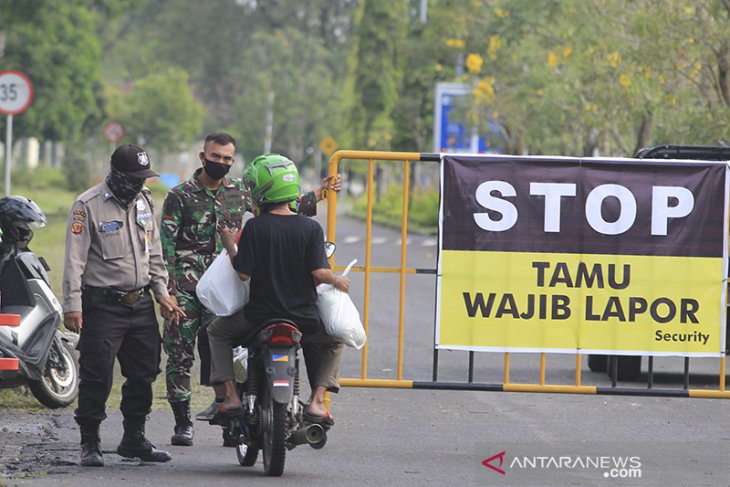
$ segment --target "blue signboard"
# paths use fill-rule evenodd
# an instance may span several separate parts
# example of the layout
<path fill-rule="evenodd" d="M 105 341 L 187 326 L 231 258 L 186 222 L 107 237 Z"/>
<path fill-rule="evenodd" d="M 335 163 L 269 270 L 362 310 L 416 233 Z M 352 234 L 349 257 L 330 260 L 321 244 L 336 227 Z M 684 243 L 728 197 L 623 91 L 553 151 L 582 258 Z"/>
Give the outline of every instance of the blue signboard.
<path fill-rule="evenodd" d="M 467 85 L 460 83 L 438 83 L 436 89 L 434 124 L 434 152 L 465 153 L 487 153 L 502 152 L 501 127 L 494 121 L 482 121 L 486 126 L 487 130 L 469 126 L 463 114 L 457 114 L 456 106 L 458 102 L 464 102 L 470 94 Z"/>

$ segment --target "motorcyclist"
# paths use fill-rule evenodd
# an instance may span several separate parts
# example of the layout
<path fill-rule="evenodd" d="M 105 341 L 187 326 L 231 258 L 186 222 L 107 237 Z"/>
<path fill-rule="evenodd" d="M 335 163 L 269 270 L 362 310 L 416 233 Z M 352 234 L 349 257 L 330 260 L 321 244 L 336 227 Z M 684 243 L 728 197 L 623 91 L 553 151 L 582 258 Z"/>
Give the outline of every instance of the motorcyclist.
<path fill-rule="evenodd" d="M 288 205 L 299 195 L 299 175 L 294 163 L 287 158 L 277 154 L 267 154 L 256 159 L 245 173 L 259 216 L 247 222 L 236 252 L 234 232 L 223 233 L 222 241 L 231 258 L 234 268 L 242 280 L 251 279 L 250 300 L 240 313 L 216 319 L 208 329 L 212 355 L 211 381 L 225 390 L 225 399 L 218 412 L 222 414 L 237 414 L 242 408 L 233 380 L 232 350 L 249 331 L 271 318 L 285 318 L 297 323 L 303 334 L 302 342 L 312 396 L 305 410 L 305 420 L 312 422 L 333 422 L 325 407 L 324 398 L 327 391 L 338 392 L 338 371 L 343 345 L 335 339 L 325 334 L 316 303 L 317 295 L 313 279 L 332 285 L 347 293 L 350 279 L 333 274 L 325 257 L 323 230 L 317 222 L 297 216 Z"/>

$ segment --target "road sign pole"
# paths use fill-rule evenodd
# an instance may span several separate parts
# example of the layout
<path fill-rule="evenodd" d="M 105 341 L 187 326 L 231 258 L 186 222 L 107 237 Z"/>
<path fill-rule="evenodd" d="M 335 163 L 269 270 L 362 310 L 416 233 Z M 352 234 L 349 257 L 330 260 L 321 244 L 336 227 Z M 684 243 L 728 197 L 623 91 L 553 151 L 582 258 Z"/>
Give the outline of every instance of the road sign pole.
<path fill-rule="evenodd" d="M 4 166 L 5 184 L 5 196 L 10 196 L 10 185 L 11 163 L 12 132 L 13 115 L 8 115 L 7 118 L 6 130 L 5 147 L 5 162 Z"/>

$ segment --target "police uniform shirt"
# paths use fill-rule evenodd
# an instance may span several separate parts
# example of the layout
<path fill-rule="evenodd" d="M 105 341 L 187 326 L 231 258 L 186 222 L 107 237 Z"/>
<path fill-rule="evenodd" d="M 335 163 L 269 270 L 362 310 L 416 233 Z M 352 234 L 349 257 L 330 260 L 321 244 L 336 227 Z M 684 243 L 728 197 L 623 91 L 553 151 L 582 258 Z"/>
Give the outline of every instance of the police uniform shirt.
<path fill-rule="evenodd" d="M 126 291 L 137 290 L 149 285 L 157 298 L 169 296 L 166 288 L 168 275 L 163 261 L 158 228 L 149 201 L 141 192 L 127 209 L 123 208 L 114 197 L 104 181 L 83 193 L 75 200 L 69 219 L 66 238 L 66 255 L 63 280 L 64 312 L 81 310 L 81 284 L 104 288 L 110 287 Z"/>

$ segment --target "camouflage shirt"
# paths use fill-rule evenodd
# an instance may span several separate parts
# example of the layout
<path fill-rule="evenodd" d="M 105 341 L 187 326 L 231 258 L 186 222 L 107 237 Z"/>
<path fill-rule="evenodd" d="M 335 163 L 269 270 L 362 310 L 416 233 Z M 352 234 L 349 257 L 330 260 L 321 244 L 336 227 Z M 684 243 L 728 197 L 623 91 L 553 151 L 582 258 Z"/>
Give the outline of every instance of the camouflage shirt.
<path fill-rule="evenodd" d="M 199 168 L 192 177 L 170 190 L 163 204 L 160 234 L 163 256 L 169 275 L 168 287 L 170 294 L 176 294 L 178 289 L 188 292 L 193 292 L 201 276 L 223 248 L 219 233 L 223 228 L 240 229 L 242 225 L 243 214 L 251 209 L 250 198 L 242 180 L 225 177 L 217 190 L 206 189 L 197 179 L 203 168 Z M 299 202 L 299 212 L 308 216 L 316 215 L 316 197 L 313 191 L 303 195 Z"/>

